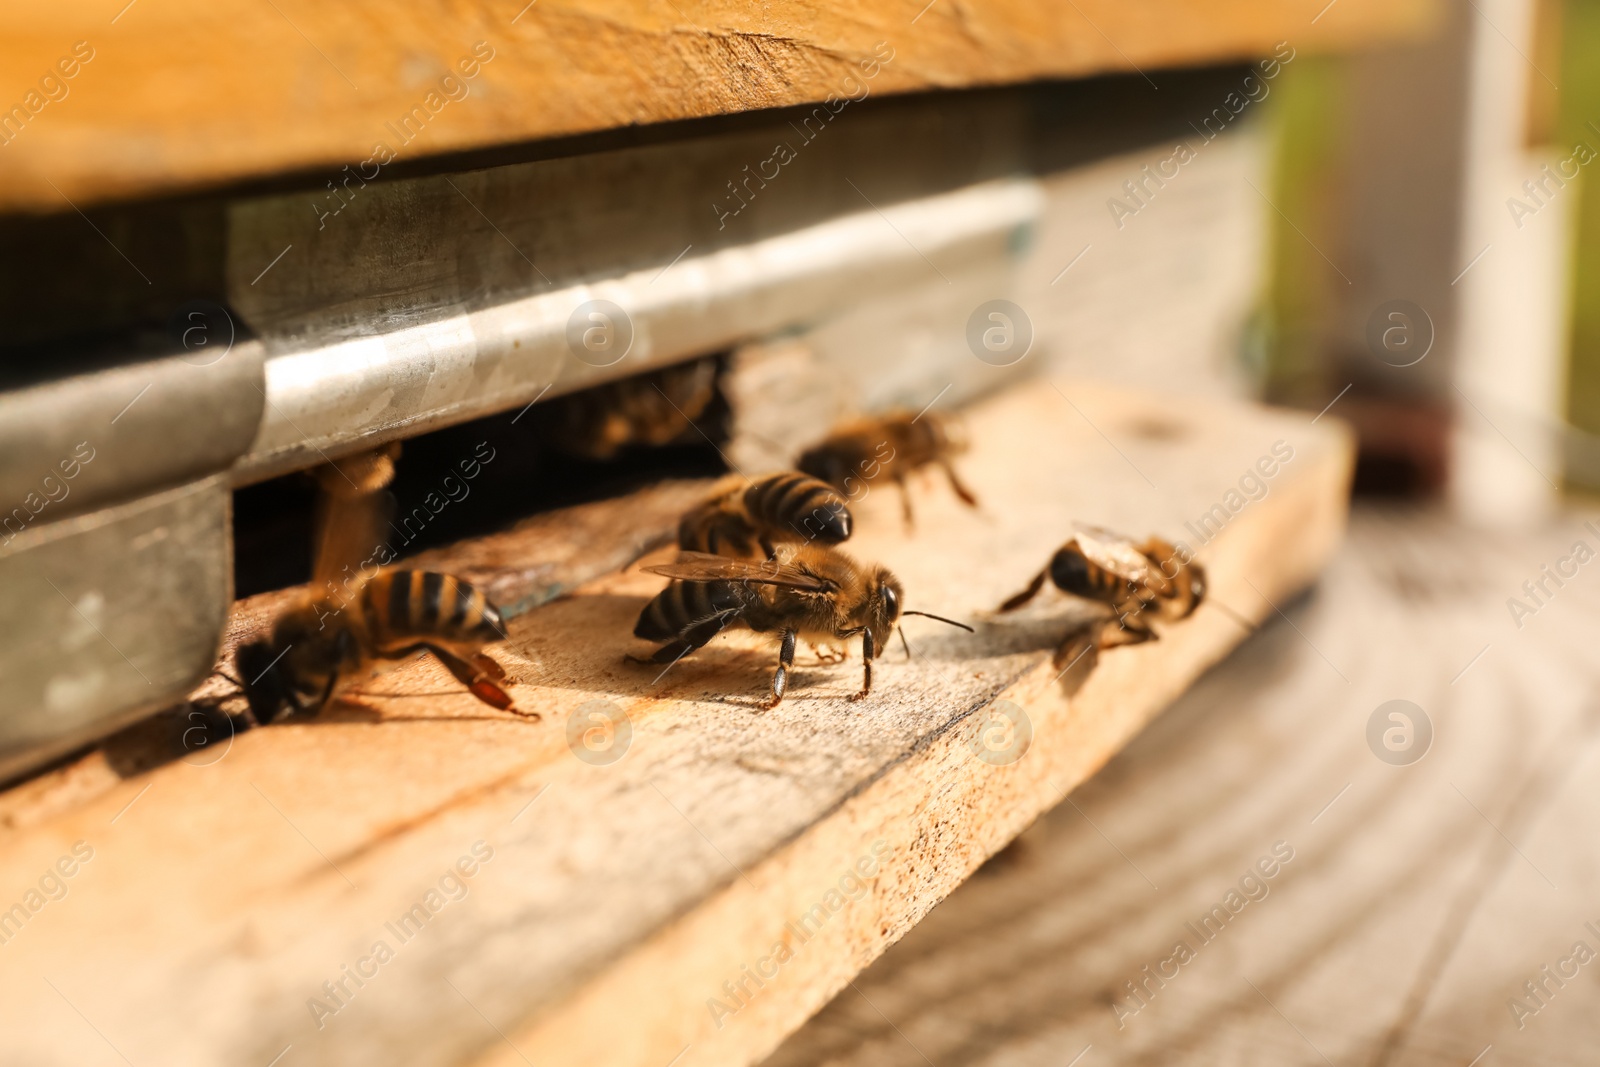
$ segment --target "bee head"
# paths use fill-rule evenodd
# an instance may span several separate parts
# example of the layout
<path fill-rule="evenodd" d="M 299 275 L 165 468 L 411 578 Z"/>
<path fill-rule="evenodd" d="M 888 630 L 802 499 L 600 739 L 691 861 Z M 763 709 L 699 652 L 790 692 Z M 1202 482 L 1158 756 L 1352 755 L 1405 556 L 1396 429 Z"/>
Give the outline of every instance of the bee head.
<path fill-rule="evenodd" d="M 240 646 L 236 653 L 236 664 L 251 713 L 257 722 L 264 724 L 272 721 L 283 709 L 295 707 L 289 682 L 279 651 L 269 641 L 261 640 Z"/>
<path fill-rule="evenodd" d="M 904 590 L 899 580 L 887 570 L 881 567 L 876 569 L 868 586 L 868 593 L 861 603 L 856 606 L 853 617 L 858 627 L 854 632 L 870 628 L 873 641 L 873 658 L 881 656 L 891 635 L 896 629 L 903 616 L 914 615 L 925 617 L 972 632 L 972 627 L 938 615 L 904 608 Z"/>
<path fill-rule="evenodd" d="M 276 621 L 270 637 L 241 646 L 235 655 L 241 678 L 256 721 L 265 724 L 290 711 L 315 712 L 321 708 L 342 668 L 357 655 L 354 639 L 347 626 L 327 625 L 314 610 L 287 612 Z"/>
<path fill-rule="evenodd" d="M 863 622 L 872 632 L 875 657 L 881 655 L 902 614 L 904 597 L 904 590 L 898 579 L 886 569 L 879 568 L 869 586 L 869 595 L 863 607 Z"/>

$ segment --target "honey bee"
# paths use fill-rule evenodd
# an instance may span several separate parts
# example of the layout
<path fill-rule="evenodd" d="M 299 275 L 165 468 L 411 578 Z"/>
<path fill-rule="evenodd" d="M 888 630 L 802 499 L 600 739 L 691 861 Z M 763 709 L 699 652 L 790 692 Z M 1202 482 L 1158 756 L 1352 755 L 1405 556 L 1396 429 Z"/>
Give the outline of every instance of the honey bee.
<path fill-rule="evenodd" d="M 636 445 L 659 446 L 669 444 L 684 436 L 710 407 L 715 397 L 716 360 L 708 358 L 679 364 L 611 382 L 552 400 L 544 406 L 538 424 L 542 441 L 562 452 L 593 460 L 610 460 L 627 447 Z"/>
<path fill-rule="evenodd" d="M 1155 640 L 1159 637 L 1150 624 L 1152 616 L 1173 620 L 1188 618 L 1206 598 L 1205 567 L 1165 540 L 1153 536 L 1141 544 L 1099 527 L 1078 526 L 1072 538 L 1056 551 L 1049 563 L 1026 588 L 1003 603 L 997 610 L 1002 613 L 1017 609 L 1037 595 L 1047 578 L 1061 591 L 1109 606 L 1115 617 L 1097 622 L 1086 632 L 1072 634 L 1056 654 L 1057 665 L 1074 661 L 1090 648 L 1100 649 Z"/>
<path fill-rule="evenodd" d="M 814 642 L 843 642 L 859 636 L 864 663 L 862 688 L 849 699 L 858 701 L 871 693 L 873 660 L 882 654 L 889 637 L 904 615 L 922 615 L 972 632 L 969 626 L 935 615 L 902 609 L 903 589 L 898 579 L 883 566 L 864 566 L 841 551 L 817 544 L 779 545 L 774 559 L 757 561 L 686 552 L 676 562 L 644 568 L 674 580 L 643 609 L 634 630 L 635 636 L 664 643 L 647 661 L 670 664 L 701 647 L 726 628 L 739 624 L 755 632 L 780 634 L 779 662 L 771 684 L 771 698 L 763 707 L 774 708 L 784 697 L 798 637 Z"/>
<path fill-rule="evenodd" d="M 257 723 L 268 723 L 284 712 L 315 713 L 359 682 L 389 670 L 416 653 L 430 652 L 482 703 L 534 719 L 538 715 L 517 711 L 501 684 L 507 673 L 482 649 L 506 636 L 501 614 L 479 588 L 445 573 L 386 567 L 395 555 L 381 539 L 382 494 L 392 475 L 396 446 L 324 466 L 312 472 L 323 489 L 320 502 L 312 585 L 276 618 L 268 637 L 241 646 L 236 654 L 241 686 Z"/>
<path fill-rule="evenodd" d="M 956 496 L 969 507 L 978 507 L 977 498 L 960 482 L 951 459 L 968 447 L 955 418 L 936 412 L 925 412 L 916 417 L 907 411 L 892 411 L 881 416 L 860 420 L 838 428 L 826 439 L 802 453 L 796 467 L 834 486 L 854 501 L 872 480 L 886 476 L 900 488 L 905 526 L 913 525 L 912 506 L 906 480 L 911 473 L 933 463 L 943 470 Z"/>
<path fill-rule="evenodd" d="M 678 543 L 683 550 L 744 558 L 774 557 L 776 542 L 816 542 L 832 546 L 850 538 L 854 523 L 846 501 L 831 486 L 811 476 L 797 472 L 782 472 L 710 499 L 685 514 L 679 526 Z"/>
<path fill-rule="evenodd" d="M 385 568 L 357 583 L 351 602 L 331 595 L 310 595 L 278 616 L 268 637 L 239 647 L 236 659 L 251 711 L 257 722 L 269 722 L 285 711 L 314 714 L 354 684 L 385 672 L 418 652 L 432 653 L 480 702 L 533 719 L 538 714 L 519 711 L 500 684 L 506 677 L 504 669 L 481 649 L 505 637 L 503 619 L 481 590 L 451 575 L 427 571 Z"/>

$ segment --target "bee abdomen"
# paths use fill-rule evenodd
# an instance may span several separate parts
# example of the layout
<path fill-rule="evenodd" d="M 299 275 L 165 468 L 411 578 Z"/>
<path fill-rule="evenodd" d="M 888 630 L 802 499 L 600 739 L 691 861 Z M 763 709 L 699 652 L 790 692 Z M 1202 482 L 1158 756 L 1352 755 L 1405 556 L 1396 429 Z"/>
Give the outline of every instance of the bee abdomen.
<path fill-rule="evenodd" d="M 725 626 L 744 602 L 733 584 L 725 581 L 697 582 L 674 580 L 644 607 L 634 629 L 635 636 L 654 641 L 663 641 L 686 637 L 701 628 L 710 627 L 713 634 Z"/>
<path fill-rule="evenodd" d="M 751 486 L 744 494 L 744 506 L 757 522 L 776 529 L 784 529 L 806 540 L 815 540 L 827 544 L 836 544 L 849 538 L 853 528 L 853 520 L 846 501 L 833 487 L 813 476 L 798 472 L 787 472 L 771 476 Z"/>
<path fill-rule="evenodd" d="M 462 579 L 438 572 L 414 570 L 382 571 L 362 589 L 363 611 L 375 644 L 380 647 L 422 639 L 438 639 L 482 644 L 504 639 L 504 622 L 498 610 L 482 591 Z"/>
<path fill-rule="evenodd" d="M 1095 566 L 1075 547 L 1064 547 L 1052 558 L 1049 569 L 1051 580 L 1059 589 L 1074 595 L 1097 599 L 1101 598 L 1099 580 L 1105 572 Z"/>
<path fill-rule="evenodd" d="M 864 442 L 853 438 L 832 438 L 800 454 L 795 466 L 798 470 L 817 478 L 839 490 L 847 490 L 847 482 L 871 456 Z"/>
<path fill-rule="evenodd" d="M 757 533 L 739 512 L 724 507 L 721 501 L 714 501 L 686 514 L 679 526 L 678 542 L 681 549 L 724 555 L 751 556 L 759 553 Z"/>

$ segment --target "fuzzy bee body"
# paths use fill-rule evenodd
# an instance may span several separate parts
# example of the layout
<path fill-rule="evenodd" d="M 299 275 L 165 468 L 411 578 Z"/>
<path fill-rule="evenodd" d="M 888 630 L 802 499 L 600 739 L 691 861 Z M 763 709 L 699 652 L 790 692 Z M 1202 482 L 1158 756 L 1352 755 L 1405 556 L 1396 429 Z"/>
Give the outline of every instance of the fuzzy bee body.
<path fill-rule="evenodd" d="M 668 445 L 686 437 L 714 402 L 717 364 L 714 359 L 701 359 L 598 385 L 548 402 L 538 424 L 544 442 L 562 452 L 596 461 L 611 460 L 627 447 Z"/>
<path fill-rule="evenodd" d="M 689 551 L 743 558 L 772 558 L 777 543 L 818 543 L 831 546 L 850 538 L 854 523 L 846 501 L 829 485 L 814 477 L 798 472 L 782 472 L 759 480 L 747 488 L 716 497 L 688 512 L 679 525 L 679 547 Z"/>
<path fill-rule="evenodd" d="M 1140 550 L 1155 566 L 1164 583 L 1159 593 L 1156 606 L 1163 616 L 1170 619 L 1183 619 L 1192 614 L 1205 600 L 1207 589 L 1205 567 L 1188 554 L 1161 538 L 1151 537 L 1140 546 Z"/>
<path fill-rule="evenodd" d="M 269 637 L 240 647 L 237 658 L 252 712 L 260 723 L 270 721 L 286 710 L 314 714 L 354 682 L 382 673 L 419 651 L 432 653 L 483 702 L 508 710 L 512 701 L 496 683 L 505 673 L 482 649 L 504 637 L 504 624 L 499 612 L 482 591 L 463 580 L 437 572 L 388 568 L 357 582 L 347 596 L 335 591 L 309 595 L 277 617 Z"/>
<path fill-rule="evenodd" d="M 648 603 L 641 613 L 634 630 L 635 636 L 651 641 L 674 642 L 677 650 L 686 651 L 700 647 L 721 631 L 742 618 L 747 625 L 758 609 L 760 598 L 753 588 L 732 580 L 711 581 L 674 581 Z"/>
<path fill-rule="evenodd" d="M 504 622 L 498 610 L 479 589 L 464 580 L 439 572 L 398 569 L 381 571 L 359 589 L 362 620 L 376 649 L 385 650 L 425 640 L 460 647 L 481 646 L 504 638 Z"/>
<path fill-rule="evenodd" d="M 957 477 L 951 458 L 967 449 L 954 418 L 932 411 L 916 415 L 906 411 L 896 411 L 874 418 L 864 419 L 842 426 L 823 441 L 802 453 L 796 467 L 830 484 L 855 501 L 875 479 L 888 478 L 900 487 L 906 525 L 912 524 L 912 511 L 906 479 L 915 471 L 931 464 L 942 468 L 955 494 L 968 506 L 977 507 L 977 499 Z"/>
<path fill-rule="evenodd" d="M 899 604 L 899 582 L 881 568 L 869 578 L 854 560 L 837 551 L 814 550 L 802 553 L 784 552 L 788 564 L 812 578 L 811 588 L 758 584 L 745 577 L 674 581 L 646 606 L 635 629 L 635 635 L 653 641 L 690 641 L 703 631 L 706 640 L 727 626 L 738 624 L 759 633 L 793 628 L 799 636 L 820 641 L 832 641 L 852 636 L 862 628 L 851 620 L 859 612 L 853 602 L 870 597 L 872 587 L 882 588 L 890 603 Z M 881 635 L 874 653 L 881 651 Z"/>
<path fill-rule="evenodd" d="M 686 513 L 679 524 L 678 543 L 683 550 L 743 558 L 758 558 L 767 554 L 761 542 L 761 536 L 735 494 L 709 500 Z"/>
<path fill-rule="evenodd" d="M 757 482 L 745 490 L 742 498 L 745 511 L 758 526 L 770 531 L 782 531 L 787 539 L 837 544 L 850 538 L 853 527 L 853 520 L 846 501 L 833 487 L 815 477 L 796 471 L 772 475 Z"/>
<path fill-rule="evenodd" d="M 1189 617 L 1203 602 L 1207 588 L 1204 567 L 1168 542 L 1154 536 L 1140 544 L 1101 528 L 1081 526 L 1070 540 L 1055 552 L 1046 568 L 1033 578 L 1029 586 L 1003 603 L 998 610 L 1006 613 L 1030 601 L 1042 588 L 1047 579 L 1065 593 L 1110 606 L 1114 616 L 1092 627 L 1090 633 L 1071 635 L 1056 656 L 1059 664 L 1087 645 L 1098 648 L 1156 640 L 1158 636 L 1149 623 L 1152 616 L 1175 620 Z"/>
<path fill-rule="evenodd" d="M 923 612 L 904 610 L 902 584 L 884 567 L 863 565 L 837 549 L 818 544 L 780 545 L 773 559 L 743 560 L 687 551 L 674 563 L 645 568 L 674 580 L 644 607 L 635 628 L 635 636 L 663 643 L 649 661 L 669 664 L 707 643 L 726 628 L 738 625 L 759 633 L 781 634 L 779 664 L 772 680 L 771 708 L 783 699 L 798 637 L 816 643 L 842 642 L 860 637 L 863 662 L 863 687 L 850 698 L 857 701 L 871 692 L 873 659 L 878 658 L 903 615 L 924 615 L 971 631 L 966 625 Z"/>

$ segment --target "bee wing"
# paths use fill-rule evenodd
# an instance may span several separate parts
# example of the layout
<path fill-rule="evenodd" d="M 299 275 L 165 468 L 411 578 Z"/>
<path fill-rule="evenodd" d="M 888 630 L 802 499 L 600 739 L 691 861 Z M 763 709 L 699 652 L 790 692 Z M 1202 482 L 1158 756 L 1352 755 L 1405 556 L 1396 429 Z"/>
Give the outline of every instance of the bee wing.
<path fill-rule="evenodd" d="M 1149 580 L 1151 569 L 1150 560 L 1136 548 L 1132 541 L 1124 536 L 1104 528 L 1079 524 L 1076 528 L 1073 540 L 1088 559 L 1100 567 L 1130 582 L 1143 584 Z"/>
<path fill-rule="evenodd" d="M 359 570 L 387 540 L 386 528 L 393 501 L 385 489 L 393 477 L 399 445 L 392 445 L 323 465 L 312 472 L 319 486 L 313 561 L 313 588 L 342 577 L 347 567 L 353 573 Z"/>
<path fill-rule="evenodd" d="M 802 569 L 773 560 L 753 560 L 719 556 L 697 552 L 683 552 L 675 562 L 642 568 L 647 572 L 685 581 L 737 581 L 787 587 L 810 591 L 825 591 L 829 586 L 825 581 Z"/>

